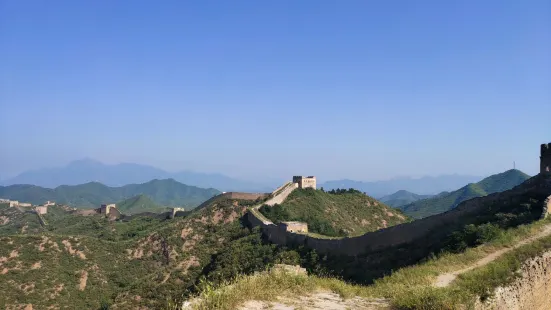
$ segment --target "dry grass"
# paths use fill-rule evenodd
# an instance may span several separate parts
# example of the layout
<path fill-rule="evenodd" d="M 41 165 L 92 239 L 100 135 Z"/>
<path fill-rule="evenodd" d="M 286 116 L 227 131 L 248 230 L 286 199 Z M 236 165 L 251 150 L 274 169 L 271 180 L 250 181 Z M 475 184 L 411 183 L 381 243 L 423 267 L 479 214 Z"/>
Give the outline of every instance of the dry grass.
<path fill-rule="evenodd" d="M 525 260 L 551 248 L 551 237 L 547 237 L 513 250 L 485 266 L 473 270 L 461 275 L 449 287 L 437 288 L 432 285 L 439 274 L 464 268 L 493 252 L 510 246 L 529 236 L 535 235 L 551 222 L 549 219 L 506 231 L 500 238 L 480 247 L 472 248 L 460 254 L 445 254 L 424 263 L 400 269 L 389 276 L 379 279 L 372 285 L 367 286 L 353 285 L 335 278 L 326 278 L 315 276 L 296 275 L 274 271 L 269 271 L 249 276 L 241 276 L 216 288 L 204 281 L 195 309 L 203 310 L 216 309 L 234 309 L 249 300 L 273 301 L 280 297 L 298 296 L 319 290 L 327 290 L 338 294 L 345 299 L 357 296 L 367 298 L 385 298 L 394 306 L 400 309 L 457 309 L 461 307 L 471 307 L 476 297 L 486 297 L 498 286 L 508 285 L 514 278 L 516 269 Z"/>

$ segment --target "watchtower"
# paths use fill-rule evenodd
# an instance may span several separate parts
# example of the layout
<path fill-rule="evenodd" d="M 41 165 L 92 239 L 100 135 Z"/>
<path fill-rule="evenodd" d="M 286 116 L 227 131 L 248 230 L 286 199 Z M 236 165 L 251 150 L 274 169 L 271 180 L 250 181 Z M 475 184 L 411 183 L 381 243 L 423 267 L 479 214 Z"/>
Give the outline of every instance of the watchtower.
<path fill-rule="evenodd" d="M 102 214 L 109 215 L 111 211 L 112 208 L 116 208 L 116 204 L 102 204 L 100 208 L 100 213 Z"/>
<path fill-rule="evenodd" d="M 551 174 L 551 143 L 547 143 L 549 144 L 542 144 L 541 146 L 540 167 L 540 173 L 545 174 Z"/>
<path fill-rule="evenodd" d="M 178 207 L 172 207 L 174 208 L 170 208 L 170 214 L 169 218 L 172 219 L 176 216 L 176 213 L 181 211 L 185 211 L 184 208 Z"/>
<path fill-rule="evenodd" d="M 316 189 L 316 180 L 315 176 L 310 176 L 306 177 L 300 176 L 293 176 L 293 183 L 297 183 L 298 184 L 298 188 L 304 189 L 305 188 L 311 188 Z"/>

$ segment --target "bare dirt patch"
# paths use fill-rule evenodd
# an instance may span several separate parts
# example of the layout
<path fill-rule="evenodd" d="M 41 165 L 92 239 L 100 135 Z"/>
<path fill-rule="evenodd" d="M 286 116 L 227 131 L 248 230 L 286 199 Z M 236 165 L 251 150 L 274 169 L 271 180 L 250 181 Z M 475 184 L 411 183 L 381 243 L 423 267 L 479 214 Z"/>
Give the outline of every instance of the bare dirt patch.
<path fill-rule="evenodd" d="M 81 274 L 79 282 L 79 290 L 82 291 L 86 288 L 87 281 L 88 277 L 88 272 L 86 270 L 82 270 L 84 271 L 81 271 Z"/>
<path fill-rule="evenodd" d="M 54 299 L 58 296 L 60 295 L 61 291 L 63 291 L 64 287 L 64 284 L 62 283 L 57 285 L 56 285 L 53 290 L 53 291 L 49 296 L 50 299 Z"/>
<path fill-rule="evenodd" d="M 181 270 L 183 274 L 186 274 L 189 268 L 193 266 L 200 266 L 200 263 L 196 256 L 191 256 L 190 258 L 179 263 L 176 269 Z"/>
<path fill-rule="evenodd" d="M 196 234 L 189 238 L 184 242 L 183 249 L 184 252 L 190 250 L 194 248 L 195 244 L 199 241 L 203 239 L 203 236 L 198 234 Z"/>
<path fill-rule="evenodd" d="M 85 254 L 82 251 L 74 249 L 72 246 L 71 242 L 68 240 L 64 240 L 61 242 L 65 245 L 65 249 L 72 255 L 74 255 L 78 257 L 83 260 L 87 259 L 86 258 Z"/>
<path fill-rule="evenodd" d="M 166 273 L 162 281 L 161 280 L 161 284 L 167 283 L 166 282 L 170 277 L 171 273 L 167 273 L 167 275 Z"/>
<path fill-rule="evenodd" d="M 193 229 L 188 227 L 189 228 L 186 228 L 182 229 L 181 233 L 181 237 L 184 241 L 185 239 L 189 234 L 193 232 Z"/>
<path fill-rule="evenodd" d="M 274 302 L 258 301 L 255 300 L 247 302 L 238 309 L 243 310 L 262 310 L 266 309 L 277 310 L 292 310 L 296 309 L 321 310 L 345 310 L 349 309 L 366 310 L 374 310 L 391 309 L 387 301 L 380 299 L 368 299 L 356 297 L 345 300 L 335 293 L 329 292 L 318 292 L 310 295 L 282 298 L 278 298 L 278 301 Z"/>
<path fill-rule="evenodd" d="M 215 224 L 217 224 L 222 221 L 224 217 L 224 213 L 223 210 L 219 210 L 221 209 L 217 210 L 214 213 L 212 221 Z"/>
<path fill-rule="evenodd" d="M 208 218 L 206 216 L 202 216 L 204 217 L 201 217 L 201 219 L 195 219 L 195 222 L 199 222 L 203 224 L 207 224 L 208 222 Z"/>
<path fill-rule="evenodd" d="M 8 217 L 6 216 L 0 216 L 0 225 L 4 225 L 8 223 L 10 221 Z"/>
<path fill-rule="evenodd" d="M 19 288 L 23 293 L 27 295 L 28 294 L 33 292 L 35 287 L 35 284 L 33 283 L 29 283 L 27 284 L 21 284 L 19 287 Z"/>
<path fill-rule="evenodd" d="M 40 269 L 41 267 L 41 261 L 37 261 L 39 262 L 34 263 L 31 267 L 32 270 L 36 269 Z"/>
<path fill-rule="evenodd" d="M 128 259 L 137 259 L 141 258 L 145 256 L 147 257 L 151 256 L 155 252 L 160 251 L 161 247 L 161 243 L 158 235 L 152 234 L 138 241 L 136 249 L 131 250 L 127 250 L 128 255 L 129 253 Z"/>
<path fill-rule="evenodd" d="M 61 251 L 58 246 L 57 242 L 51 240 L 46 236 L 42 236 L 42 242 L 38 245 L 38 249 L 41 253 L 42 252 L 47 248 L 44 246 L 49 245 L 55 249 L 59 252 Z"/>
<path fill-rule="evenodd" d="M 9 258 L 14 258 L 19 256 L 19 254 L 17 250 L 12 250 L 10 254 Z"/>

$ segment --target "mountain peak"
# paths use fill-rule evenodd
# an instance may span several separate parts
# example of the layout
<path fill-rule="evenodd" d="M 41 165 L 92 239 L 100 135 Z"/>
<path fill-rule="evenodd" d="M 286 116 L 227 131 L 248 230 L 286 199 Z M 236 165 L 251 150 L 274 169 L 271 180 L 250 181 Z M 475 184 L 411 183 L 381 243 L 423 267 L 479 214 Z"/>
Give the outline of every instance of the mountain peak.
<path fill-rule="evenodd" d="M 78 167 L 94 167 L 103 166 L 105 165 L 101 162 L 87 157 L 81 159 L 70 162 L 70 163 L 66 166 L 71 168 Z"/>

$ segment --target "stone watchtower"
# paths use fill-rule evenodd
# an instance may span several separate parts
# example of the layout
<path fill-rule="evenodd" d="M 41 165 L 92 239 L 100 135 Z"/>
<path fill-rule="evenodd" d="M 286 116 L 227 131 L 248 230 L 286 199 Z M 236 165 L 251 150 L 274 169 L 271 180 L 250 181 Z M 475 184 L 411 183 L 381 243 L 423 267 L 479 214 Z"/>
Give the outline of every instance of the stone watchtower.
<path fill-rule="evenodd" d="M 549 144 L 542 144 L 541 146 L 540 167 L 540 173 L 545 174 L 551 174 L 551 143 L 547 143 Z"/>
<path fill-rule="evenodd" d="M 316 189 L 316 180 L 315 176 L 310 176 L 306 177 L 302 176 L 293 176 L 293 183 L 297 183 L 298 184 L 298 188 L 304 189 L 305 188 L 311 188 Z"/>

